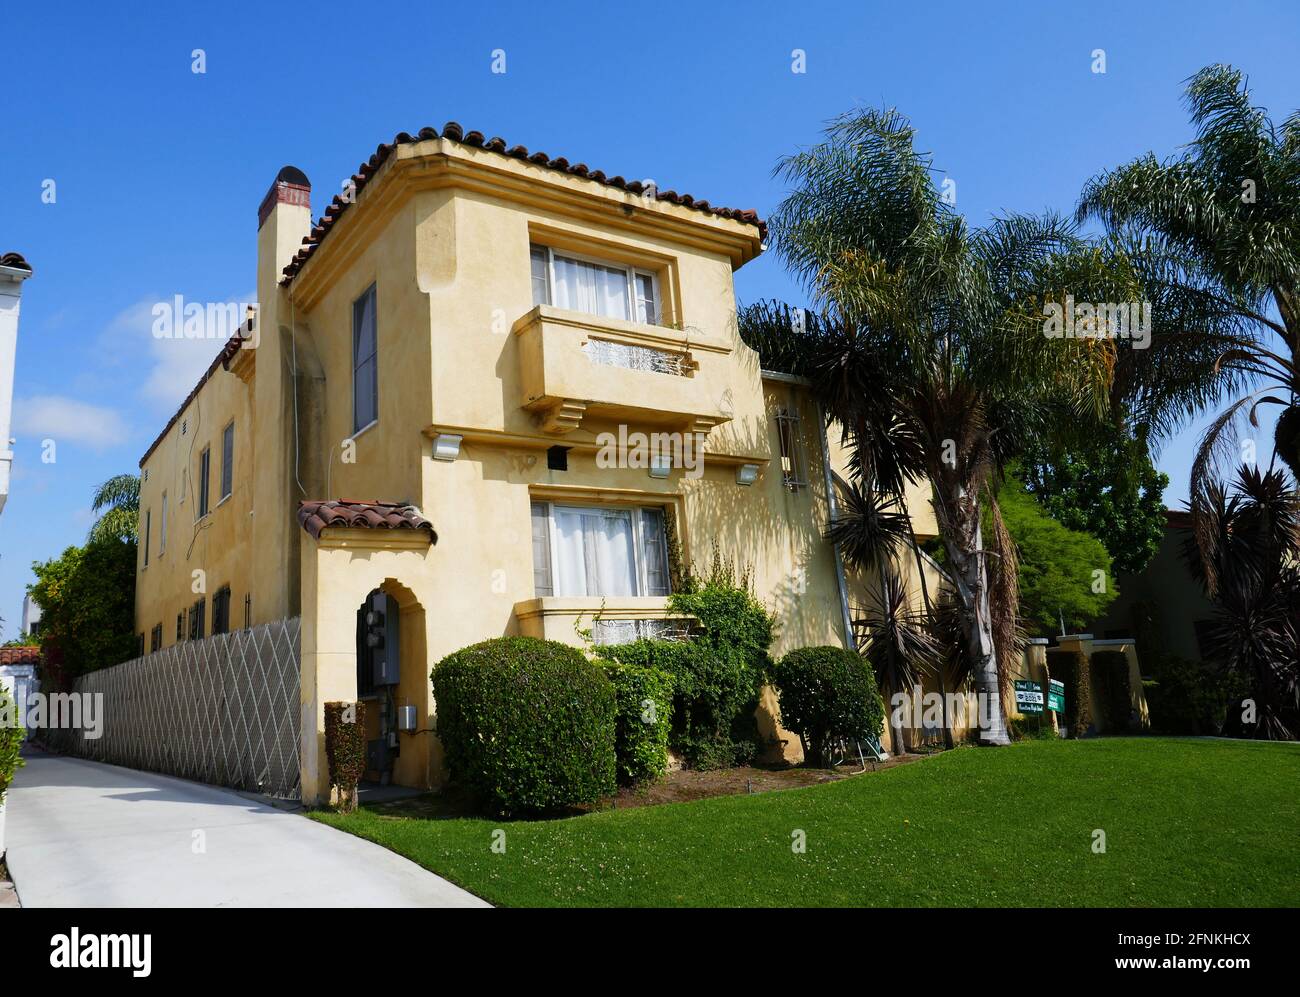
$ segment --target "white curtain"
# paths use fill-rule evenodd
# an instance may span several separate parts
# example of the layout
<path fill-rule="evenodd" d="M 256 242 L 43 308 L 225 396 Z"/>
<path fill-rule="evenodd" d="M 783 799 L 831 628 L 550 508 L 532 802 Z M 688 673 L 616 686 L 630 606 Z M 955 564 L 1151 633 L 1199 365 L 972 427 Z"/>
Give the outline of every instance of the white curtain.
<path fill-rule="evenodd" d="M 616 318 L 628 319 L 628 298 L 627 275 L 624 271 L 561 256 L 557 254 L 554 258 L 554 303 L 556 307 Z"/>
<path fill-rule="evenodd" d="M 584 509 L 555 507 L 554 512 L 556 539 L 555 564 L 557 579 L 557 596 L 612 596 L 637 594 L 631 513 L 625 510 Z"/>

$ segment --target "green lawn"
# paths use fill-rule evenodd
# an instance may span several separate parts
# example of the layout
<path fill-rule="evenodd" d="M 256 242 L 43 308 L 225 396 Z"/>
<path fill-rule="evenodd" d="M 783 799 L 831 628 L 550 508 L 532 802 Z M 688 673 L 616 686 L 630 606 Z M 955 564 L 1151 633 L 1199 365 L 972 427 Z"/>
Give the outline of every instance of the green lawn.
<path fill-rule="evenodd" d="M 380 843 L 499 905 L 652 905 L 1229 906 L 1300 905 L 1300 745 L 1157 738 L 1023 742 L 1003 750 L 965 748 L 891 770 L 806 789 L 613 811 L 554 821 L 389 818 L 364 809 L 353 815 L 313 814 L 314 818 Z M 1106 854 L 1093 853 L 1093 829 L 1106 832 Z M 492 853 L 492 833 L 505 829 L 506 853 Z M 806 833 L 806 853 L 791 850 L 795 830 Z"/>

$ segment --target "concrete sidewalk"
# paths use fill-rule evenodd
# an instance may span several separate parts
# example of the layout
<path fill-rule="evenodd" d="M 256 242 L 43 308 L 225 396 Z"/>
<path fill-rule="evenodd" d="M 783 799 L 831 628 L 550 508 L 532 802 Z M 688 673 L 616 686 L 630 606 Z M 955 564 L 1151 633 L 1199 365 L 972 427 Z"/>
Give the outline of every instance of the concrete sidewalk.
<path fill-rule="evenodd" d="M 247 799 L 231 791 L 165 776 L 29 750 L 7 795 L 7 864 L 24 907 L 315 907 L 374 906 L 487 907 L 484 901 L 384 848 L 294 814 Z"/>

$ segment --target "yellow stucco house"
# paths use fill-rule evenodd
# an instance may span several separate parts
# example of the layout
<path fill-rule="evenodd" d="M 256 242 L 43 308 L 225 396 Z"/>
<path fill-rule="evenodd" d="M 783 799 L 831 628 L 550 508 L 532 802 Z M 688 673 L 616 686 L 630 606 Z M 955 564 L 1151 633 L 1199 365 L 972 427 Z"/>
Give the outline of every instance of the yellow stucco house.
<path fill-rule="evenodd" d="M 577 644 L 598 613 L 596 639 L 626 639 L 664 627 L 674 562 L 707 562 L 714 548 L 752 569 L 756 593 L 779 616 L 778 654 L 796 646 L 845 642 L 850 591 L 822 531 L 828 519 L 828 445 L 817 409 L 798 382 L 765 372 L 737 335 L 732 273 L 761 253 L 766 229 L 754 213 L 721 208 L 463 130 L 453 123 L 381 144 L 314 226 L 307 177 L 290 166 L 280 172 L 258 210 L 257 312 L 229 342 L 143 459 L 135 626 L 149 651 L 186 639 L 301 615 L 302 799 L 315 803 L 328 795 L 323 739 L 323 703 L 374 696 L 382 765 L 399 785 L 437 786 L 444 776 L 434 724 L 429 668 L 450 651 L 493 636 L 523 633 Z M 400 651 L 380 664 L 366 649 L 376 642 Z M 782 736 L 768 712 L 766 731 Z"/>

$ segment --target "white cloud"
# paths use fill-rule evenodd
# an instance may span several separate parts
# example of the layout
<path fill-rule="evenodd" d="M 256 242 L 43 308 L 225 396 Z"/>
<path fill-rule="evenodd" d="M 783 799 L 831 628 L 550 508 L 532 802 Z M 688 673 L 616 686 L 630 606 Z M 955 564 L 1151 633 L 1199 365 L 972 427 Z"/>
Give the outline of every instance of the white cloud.
<path fill-rule="evenodd" d="M 43 439 L 52 438 L 58 443 L 74 443 L 101 450 L 124 443 L 129 436 L 128 426 L 120 414 L 113 409 L 58 395 L 36 395 L 15 399 L 13 417 L 14 431 L 19 434 Z"/>
<path fill-rule="evenodd" d="M 164 410 L 174 409 L 191 391 L 220 351 L 224 339 L 207 336 L 200 338 L 184 338 L 179 327 L 171 339 L 154 336 L 155 307 L 159 305 L 173 306 L 174 296 L 150 295 L 118 313 L 105 329 L 100 341 L 112 344 L 113 352 L 130 362 L 132 358 L 142 362 L 143 379 L 139 386 L 141 397 Z M 243 302 L 255 302 L 257 296 L 252 292 L 222 300 L 221 304 L 237 303 L 238 322 L 243 320 Z M 206 308 L 208 302 L 198 302 Z"/>

